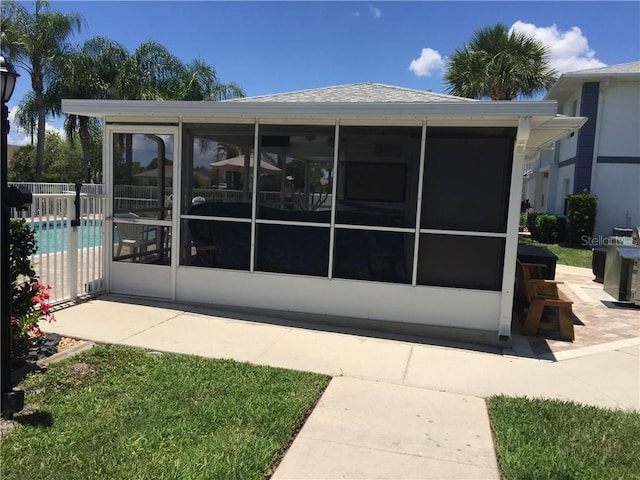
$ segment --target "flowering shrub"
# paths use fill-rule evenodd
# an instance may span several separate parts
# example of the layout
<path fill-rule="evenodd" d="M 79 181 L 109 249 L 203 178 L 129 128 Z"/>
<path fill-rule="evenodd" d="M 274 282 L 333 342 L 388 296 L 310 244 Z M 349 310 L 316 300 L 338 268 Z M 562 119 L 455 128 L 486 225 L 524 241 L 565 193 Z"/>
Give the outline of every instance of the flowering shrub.
<path fill-rule="evenodd" d="M 36 281 L 31 283 L 31 287 L 37 292 L 32 298 L 32 308 L 28 313 L 17 318 L 12 318 L 11 322 L 13 329 L 13 337 L 15 351 L 19 352 L 28 347 L 31 339 L 44 335 L 39 326 L 39 322 L 43 320 L 50 322 L 55 321 L 55 316 L 51 311 L 51 307 L 49 301 L 50 296 L 48 292 L 52 287 L 49 285 L 45 286 Z"/>
<path fill-rule="evenodd" d="M 12 348 L 12 356 L 17 357 L 23 357 L 28 350 L 43 334 L 39 327 L 39 322 L 45 320 L 50 322 L 55 320 L 49 302 L 51 286 L 40 284 L 30 263 L 30 257 L 36 250 L 36 244 L 33 230 L 23 219 L 11 220 L 10 227 L 10 273 L 12 292 L 11 302 Z"/>

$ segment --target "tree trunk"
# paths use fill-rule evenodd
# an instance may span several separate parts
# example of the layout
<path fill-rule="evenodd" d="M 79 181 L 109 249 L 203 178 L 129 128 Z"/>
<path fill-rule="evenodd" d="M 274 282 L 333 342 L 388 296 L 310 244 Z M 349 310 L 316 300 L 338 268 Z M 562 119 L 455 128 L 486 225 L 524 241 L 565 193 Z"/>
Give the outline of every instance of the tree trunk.
<path fill-rule="evenodd" d="M 79 133 L 83 155 L 83 167 L 84 183 L 91 183 L 91 171 L 90 167 L 91 157 L 91 139 L 89 129 L 89 118 L 84 116 L 79 116 Z"/>
<path fill-rule="evenodd" d="M 44 103 L 44 99 L 42 91 L 35 91 L 38 110 L 38 124 L 37 139 L 36 160 L 35 181 L 40 182 L 42 178 L 44 162 L 45 136 L 46 124 L 46 109 Z"/>

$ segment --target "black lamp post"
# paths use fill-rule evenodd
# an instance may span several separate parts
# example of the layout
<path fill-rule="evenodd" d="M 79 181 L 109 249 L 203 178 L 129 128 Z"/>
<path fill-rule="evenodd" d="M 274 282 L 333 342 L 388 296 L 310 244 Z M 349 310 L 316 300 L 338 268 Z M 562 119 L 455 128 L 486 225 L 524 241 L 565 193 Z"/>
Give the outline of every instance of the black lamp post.
<path fill-rule="evenodd" d="M 11 419 L 14 413 L 23 409 L 24 397 L 23 392 L 13 390 L 11 382 L 11 301 L 12 295 L 10 269 L 10 256 L 9 227 L 11 202 L 9 198 L 8 177 L 7 141 L 10 128 L 9 124 L 7 103 L 12 96 L 18 74 L 9 60 L 0 55 L 0 91 L 2 103 L 1 110 L 1 124 L 2 158 L 0 164 L 1 212 L 1 254 L 0 258 L 1 286 L 0 351 L 0 380 L 1 406 L 0 410 L 4 418 Z"/>

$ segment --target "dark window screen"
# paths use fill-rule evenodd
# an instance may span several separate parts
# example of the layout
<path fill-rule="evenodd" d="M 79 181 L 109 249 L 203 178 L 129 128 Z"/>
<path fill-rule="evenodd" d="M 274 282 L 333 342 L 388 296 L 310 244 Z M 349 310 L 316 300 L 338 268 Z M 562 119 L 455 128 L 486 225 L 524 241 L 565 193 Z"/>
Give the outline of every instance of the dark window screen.
<path fill-rule="evenodd" d="M 256 269 L 260 271 L 315 276 L 328 276 L 329 241 L 329 228 L 304 227 L 285 225 L 258 225 L 257 232 L 257 256 Z"/>
<path fill-rule="evenodd" d="M 465 288 L 500 291 L 502 287 L 502 276 L 505 242 L 504 238 L 430 234 L 421 234 L 418 260 L 418 284 L 448 287 Z"/>
<path fill-rule="evenodd" d="M 454 132 L 439 136 L 436 128 L 432 134 L 427 136 L 421 223 L 422 228 L 469 231 L 506 232 L 510 182 L 512 163 L 513 139 L 508 130 L 503 137 L 480 136 L 473 131 L 462 133 Z"/>
<path fill-rule="evenodd" d="M 346 164 L 346 178 L 345 199 L 353 201 L 404 202 L 406 190 L 406 165 L 402 164 L 363 162 L 352 162 Z"/>

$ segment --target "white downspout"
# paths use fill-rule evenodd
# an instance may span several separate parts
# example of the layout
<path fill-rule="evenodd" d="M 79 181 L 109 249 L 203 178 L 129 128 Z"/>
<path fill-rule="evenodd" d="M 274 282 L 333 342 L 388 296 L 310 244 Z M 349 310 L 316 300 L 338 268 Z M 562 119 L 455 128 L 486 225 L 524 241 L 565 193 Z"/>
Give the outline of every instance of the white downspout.
<path fill-rule="evenodd" d="M 519 117 L 518 128 L 515 141 L 513 156 L 513 161 L 508 208 L 507 224 L 502 282 L 502 292 L 498 334 L 501 341 L 508 341 L 511 335 L 511 330 L 514 290 L 515 292 L 515 277 L 520 211 L 520 201 L 522 190 L 522 174 L 528 140 L 531 132 L 531 117 Z"/>

